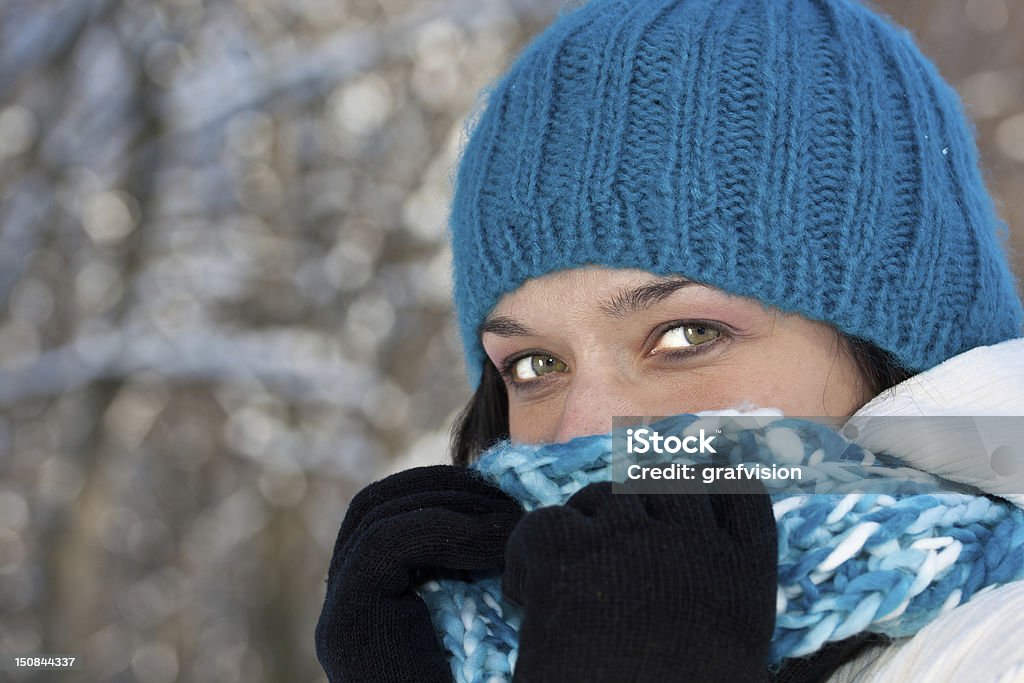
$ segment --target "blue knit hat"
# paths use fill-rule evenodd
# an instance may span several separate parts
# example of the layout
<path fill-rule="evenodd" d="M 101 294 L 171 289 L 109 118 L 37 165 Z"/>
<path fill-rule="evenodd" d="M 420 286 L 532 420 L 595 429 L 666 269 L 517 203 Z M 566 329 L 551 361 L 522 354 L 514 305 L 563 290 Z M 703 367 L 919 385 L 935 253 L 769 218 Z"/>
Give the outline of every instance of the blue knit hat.
<path fill-rule="evenodd" d="M 911 34 L 852 0 L 596 0 L 557 19 L 519 58 L 491 91 L 462 155 L 450 217 L 455 299 L 470 381 L 476 387 L 485 358 L 478 328 L 500 297 L 533 277 L 590 264 L 676 274 L 833 325 L 889 352 L 908 369 L 924 370 L 966 350 L 1022 335 L 1022 309 L 1001 243 L 1007 237 L 979 171 L 973 130 L 955 93 L 917 48 Z"/>

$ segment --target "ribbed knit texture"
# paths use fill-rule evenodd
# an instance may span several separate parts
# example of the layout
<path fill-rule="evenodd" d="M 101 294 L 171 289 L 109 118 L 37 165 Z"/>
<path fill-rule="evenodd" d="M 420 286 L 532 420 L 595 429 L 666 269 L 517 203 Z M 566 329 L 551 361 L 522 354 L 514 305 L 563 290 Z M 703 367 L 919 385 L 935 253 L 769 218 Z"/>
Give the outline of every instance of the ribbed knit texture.
<path fill-rule="evenodd" d="M 680 275 L 822 321 L 887 350 L 909 369 L 924 370 L 965 350 L 1021 336 L 1022 309 L 1001 244 L 1007 232 L 983 183 L 972 127 L 957 96 L 905 31 L 851 0 L 596 0 L 557 19 L 520 57 L 491 91 L 472 129 L 458 173 L 450 217 L 455 299 L 471 384 L 477 385 L 484 358 L 477 328 L 501 296 L 533 277 L 589 263 Z"/>
<path fill-rule="evenodd" d="M 662 434 L 696 433 L 697 427 L 722 428 L 714 443 L 723 464 L 802 465 L 803 479 L 796 494 L 794 481 L 763 481 L 770 491 L 785 484 L 785 492 L 772 494 L 778 534 L 778 604 L 770 657 L 771 663 L 819 652 L 825 645 L 867 632 L 899 637 L 912 635 L 937 618 L 994 586 L 1024 579 L 1024 511 L 1001 499 L 964 492 L 963 488 L 927 473 L 904 467 L 893 458 L 866 450 L 826 426 L 796 418 L 763 418 L 765 427 L 684 414 L 651 426 Z M 447 579 L 428 581 L 418 590 L 430 608 L 437 632 L 449 654 L 456 683 L 479 683 L 509 680 L 516 661 L 522 612 L 502 596 L 500 574 L 484 571 L 468 581 Z M 611 480 L 612 435 L 582 436 L 565 443 L 527 444 L 498 443 L 471 466 L 530 510 L 562 503 L 591 482 Z M 650 456 L 634 456 L 640 465 L 667 460 L 683 463 L 708 462 L 701 456 Z"/>

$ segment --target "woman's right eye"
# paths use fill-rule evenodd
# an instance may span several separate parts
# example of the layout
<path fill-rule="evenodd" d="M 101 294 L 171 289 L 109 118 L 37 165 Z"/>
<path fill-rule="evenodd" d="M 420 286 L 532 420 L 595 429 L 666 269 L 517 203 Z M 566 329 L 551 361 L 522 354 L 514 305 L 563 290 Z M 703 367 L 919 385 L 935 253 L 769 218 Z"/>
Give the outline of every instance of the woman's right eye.
<path fill-rule="evenodd" d="M 544 354 L 531 354 L 512 361 L 509 373 L 513 382 L 521 382 L 534 380 L 543 375 L 555 372 L 567 372 L 569 368 L 564 362 L 553 356 Z"/>

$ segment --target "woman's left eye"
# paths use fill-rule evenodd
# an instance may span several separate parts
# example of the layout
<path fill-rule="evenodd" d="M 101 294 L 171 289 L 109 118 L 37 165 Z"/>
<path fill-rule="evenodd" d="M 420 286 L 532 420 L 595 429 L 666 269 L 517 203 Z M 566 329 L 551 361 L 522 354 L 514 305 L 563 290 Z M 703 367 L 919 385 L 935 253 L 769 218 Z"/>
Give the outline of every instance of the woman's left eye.
<path fill-rule="evenodd" d="M 722 332 L 719 328 L 703 323 L 688 323 L 666 330 L 661 336 L 658 342 L 652 350 L 652 353 L 662 350 L 674 349 L 704 345 L 720 337 Z"/>

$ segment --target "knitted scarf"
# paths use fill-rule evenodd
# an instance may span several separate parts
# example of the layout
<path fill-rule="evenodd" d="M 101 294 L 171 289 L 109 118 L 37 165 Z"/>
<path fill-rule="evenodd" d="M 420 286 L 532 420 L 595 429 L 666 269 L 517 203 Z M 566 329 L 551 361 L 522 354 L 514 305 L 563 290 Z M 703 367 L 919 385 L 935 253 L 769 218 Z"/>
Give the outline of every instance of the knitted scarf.
<path fill-rule="evenodd" d="M 768 417 L 757 428 L 723 416 L 680 415 L 654 425 L 662 434 L 678 434 L 701 425 L 722 431 L 715 436 L 716 464 L 800 465 L 804 476 L 799 485 L 785 481 L 785 493 L 772 493 L 774 483 L 763 481 L 772 497 L 779 538 L 778 602 L 770 665 L 778 665 L 783 659 L 814 653 L 828 643 L 869 631 L 897 637 L 910 636 L 941 614 L 998 585 L 1024 578 L 1024 509 L 905 466 L 893 458 L 865 450 L 825 425 L 780 416 Z M 429 580 L 419 588 L 450 658 L 456 683 L 510 681 L 516 658 L 521 611 L 503 598 L 497 572 L 478 572 Z M 473 465 L 483 476 L 522 503 L 526 510 L 562 503 L 588 483 L 611 480 L 612 434 L 576 438 L 568 443 L 533 445 L 496 444 Z M 701 456 L 672 458 L 681 463 L 709 462 Z"/>

